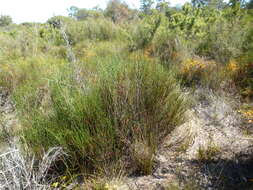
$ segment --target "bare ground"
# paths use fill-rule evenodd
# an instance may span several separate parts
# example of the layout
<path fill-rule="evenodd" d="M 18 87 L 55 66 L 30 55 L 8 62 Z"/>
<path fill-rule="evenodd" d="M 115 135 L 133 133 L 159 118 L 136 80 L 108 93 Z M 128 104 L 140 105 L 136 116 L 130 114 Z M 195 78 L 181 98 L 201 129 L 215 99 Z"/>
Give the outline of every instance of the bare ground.
<path fill-rule="evenodd" d="M 171 184 L 177 184 L 178 188 L 193 189 L 253 189 L 253 185 L 252 181 L 253 177 L 253 139 L 251 136 L 244 134 L 241 118 L 237 111 L 239 104 L 233 99 L 223 96 L 217 96 L 209 90 L 202 90 L 195 91 L 194 95 L 196 103 L 194 107 L 188 111 L 188 121 L 184 124 L 176 129 L 166 140 L 159 150 L 156 156 L 157 165 L 152 175 L 131 178 L 127 179 L 126 184 L 123 189 L 141 189 L 145 190 L 156 189 L 170 189 Z"/>

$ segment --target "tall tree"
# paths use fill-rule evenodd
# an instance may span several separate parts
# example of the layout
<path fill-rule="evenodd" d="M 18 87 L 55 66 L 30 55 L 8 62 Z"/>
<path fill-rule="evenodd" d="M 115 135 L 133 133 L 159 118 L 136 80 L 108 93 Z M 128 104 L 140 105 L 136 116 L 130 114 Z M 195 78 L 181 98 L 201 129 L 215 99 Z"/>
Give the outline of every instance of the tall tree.
<path fill-rule="evenodd" d="M 150 14 L 152 6 L 154 3 L 154 1 L 152 0 L 142 0 L 140 1 L 141 5 L 140 9 L 146 14 Z"/>
<path fill-rule="evenodd" d="M 107 5 L 107 7 L 105 11 L 105 15 L 109 17 L 114 21 L 112 22 L 120 22 L 129 18 L 131 11 L 126 3 L 125 3 L 120 0 L 110 0 Z"/>
<path fill-rule="evenodd" d="M 224 0 L 192 0 L 192 3 L 194 7 L 200 7 L 207 6 L 211 8 L 221 9 L 224 8 L 225 4 L 223 1 Z"/>
<path fill-rule="evenodd" d="M 88 17 L 95 18 L 102 17 L 103 15 L 102 10 L 98 8 L 100 7 L 95 7 L 92 9 L 87 9 L 83 8 L 81 9 L 74 6 L 72 6 L 68 9 L 69 15 L 69 16 L 75 18 L 77 20 L 84 20 L 88 18 Z"/>
<path fill-rule="evenodd" d="M 77 13 L 79 9 L 79 8 L 75 6 L 71 6 L 68 10 L 70 18 L 71 17 L 75 17 L 75 16 Z"/>
<path fill-rule="evenodd" d="M 247 4 L 247 8 L 249 9 L 253 9 L 253 0 L 250 0 Z"/>
<path fill-rule="evenodd" d="M 167 0 L 157 0 L 157 2 L 156 9 L 160 11 L 161 12 L 165 13 L 169 8 L 169 1 Z"/>

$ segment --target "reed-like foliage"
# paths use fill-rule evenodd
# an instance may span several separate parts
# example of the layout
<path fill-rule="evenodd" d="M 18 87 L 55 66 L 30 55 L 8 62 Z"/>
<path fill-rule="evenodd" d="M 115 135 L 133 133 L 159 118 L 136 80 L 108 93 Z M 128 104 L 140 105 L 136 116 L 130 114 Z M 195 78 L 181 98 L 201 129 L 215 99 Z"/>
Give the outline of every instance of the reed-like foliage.
<path fill-rule="evenodd" d="M 161 65 L 150 62 L 137 56 L 134 60 L 123 60 L 117 57 L 110 57 L 101 61 L 100 66 L 93 80 L 82 80 L 87 82 L 82 89 L 76 84 L 71 82 L 67 77 L 51 82 L 45 94 L 40 94 L 32 93 L 32 87 L 26 88 L 26 92 L 30 89 L 31 94 L 25 95 L 21 98 L 20 94 L 16 100 L 18 108 L 22 111 L 24 126 L 26 126 L 23 131 L 25 141 L 39 156 L 43 149 L 48 149 L 53 146 L 60 146 L 66 149 L 71 158 L 71 162 L 74 166 L 82 169 L 86 168 L 93 169 L 99 167 L 103 164 L 120 159 L 126 156 L 132 165 L 137 156 L 142 157 L 138 151 L 144 151 L 139 145 L 144 144 L 149 152 L 147 154 L 152 157 L 158 145 L 163 139 L 168 134 L 179 124 L 183 122 L 183 115 L 187 108 L 186 99 L 182 94 L 176 80 L 174 79 L 173 74 L 165 69 Z"/>

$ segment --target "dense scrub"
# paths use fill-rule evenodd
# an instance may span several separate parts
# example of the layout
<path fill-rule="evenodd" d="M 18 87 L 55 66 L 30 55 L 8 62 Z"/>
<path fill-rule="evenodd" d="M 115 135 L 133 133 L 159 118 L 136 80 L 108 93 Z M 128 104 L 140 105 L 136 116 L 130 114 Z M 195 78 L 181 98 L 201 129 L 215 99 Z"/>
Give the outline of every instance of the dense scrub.
<path fill-rule="evenodd" d="M 173 129 L 184 121 L 184 114 L 188 107 L 190 101 L 182 91 L 182 87 L 192 87 L 201 86 L 211 88 L 215 90 L 231 90 L 239 92 L 245 102 L 251 102 L 253 95 L 253 46 L 252 31 L 253 13 L 251 9 L 239 2 L 223 3 L 222 7 L 207 3 L 197 6 L 193 3 L 187 3 L 180 8 L 169 7 L 165 4 L 161 4 L 155 9 L 143 7 L 142 11 L 130 9 L 127 5 L 119 1 L 110 1 L 106 10 L 95 9 L 91 10 L 71 8 L 69 17 L 58 16 L 49 19 L 47 23 L 41 24 L 37 23 L 9 24 L 0 27 L 0 86 L 5 87 L 11 94 L 19 114 L 19 118 L 22 124 L 22 129 L 18 133 L 23 144 L 28 146 L 39 158 L 43 155 L 44 150 L 48 150 L 52 147 L 59 146 L 69 155 L 66 163 L 69 173 L 80 172 L 87 174 L 111 168 L 127 168 L 129 173 L 137 172 L 147 174 L 152 172 L 153 158 L 158 146 Z"/>
<path fill-rule="evenodd" d="M 78 164 L 79 168 L 95 168 L 113 160 L 121 159 L 123 155 L 132 157 L 135 153 L 132 146 L 136 143 L 145 143 L 154 153 L 159 143 L 177 125 L 183 122 L 183 115 L 187 107 L 186 101 L 180 90 L 176 81 L 173 77 L 173 74 L 164 69 L 161 65 L 150 62 L 144 59 L 128 60 L 122 60 L 122 58 L 110 57 L 102 60 L 98 65 L 98 70 L 86 80 L 87 75 L 83 76 L 79 84 L 69 78 L 69 73 L 64 71 L 55 77 L 42 87 L 38 83 L 33 86 L 29 82 L 18 90 L 14 95 L 17 108 L 21 111 L 23 123 L 26 127 L 24 130 L 24 138 L 26 143 L 38 154 L 44 149 L 56 146 L 63 146 L 69 154 L 71 159 L 71 163 Z"/>

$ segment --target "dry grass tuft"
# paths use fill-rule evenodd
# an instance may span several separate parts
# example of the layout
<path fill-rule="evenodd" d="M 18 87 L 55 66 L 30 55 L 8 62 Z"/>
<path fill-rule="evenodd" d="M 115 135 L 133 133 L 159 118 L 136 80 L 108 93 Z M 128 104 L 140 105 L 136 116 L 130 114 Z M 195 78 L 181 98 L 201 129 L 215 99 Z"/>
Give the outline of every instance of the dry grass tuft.
<path fill-rule="evenodd" d="M 52 148 L 44 155 L 42 160 L 38 164 L 35 160 L 34 157 L 24 156 L 18 148 L 14 147 L 15 148 L 10 148 L 7 152 L 0 155 L 0 189 L 13 190 L 43 190 L 50 189 L 50 183 L 54 178 L 54 176 L 49 176 L 49 172 L 54 162 L 56 162 L 59 158 L 65 154 L 62 148 L 58 147 Z"/>

